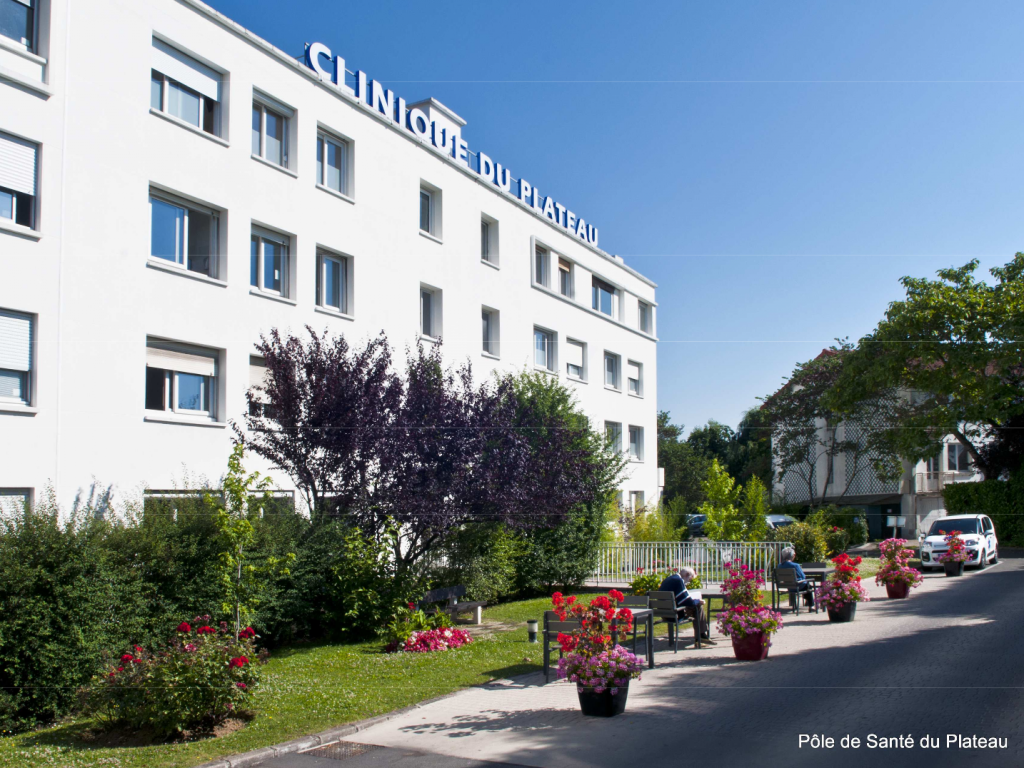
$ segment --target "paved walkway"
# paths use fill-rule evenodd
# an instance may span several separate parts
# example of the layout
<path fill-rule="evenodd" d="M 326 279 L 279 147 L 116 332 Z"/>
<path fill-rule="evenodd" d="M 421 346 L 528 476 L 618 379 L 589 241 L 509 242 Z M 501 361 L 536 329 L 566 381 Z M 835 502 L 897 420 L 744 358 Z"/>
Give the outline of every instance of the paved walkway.
<path fill-rule="evenodd" d="M 655 669 L 632 684 L 626 715 L 610 719 L 582 718 L 574 687 L 564 682 L 541 685 L 541 675 L 470 689 L 362 731 L 350 741 L 387 748 L 344 761 L 346 766 L 424 764 L 453 767 L 498 763 L 551 768 L 598 766 L 704 764 L 729 768 L 752 761 L 791 766 L 859 766 L 880 758 L 905 766 L 932 765 L 1012 766 L 1024 764 L 1024 569 L 1024 560 L 1012 560 L 957 580 L 931 573 L 907 601 L 889 601 L 873 582 L 864 582 L 876 601 L 861 604 L 852 624 L 831 624 L 824 613 L 784 614 L 786 626 L 776 637 L 767 663 L 736 663 L 727 638 L 719 637 L 717 647 L 673 653 L 659 642 Z M 1007 738 L 1007 749 L 965 749 L 946 746 L 948 734 Z M 913 748 L 868 748 L 869 734 L 885 737 L 913 736 Z M 834 738 L 834 748 L 814 750 L 797 745 L 800 733 Z M 296 756 L 296 762 L 271 762 L 280 767 L 338 764 L 334 759 Z M 847 735 L 862 739 L 860 749 L 842 748 L 841 739 Z M 940 740 L 941 748 L 921 748 L 920 738 L 929 735 Z"/>

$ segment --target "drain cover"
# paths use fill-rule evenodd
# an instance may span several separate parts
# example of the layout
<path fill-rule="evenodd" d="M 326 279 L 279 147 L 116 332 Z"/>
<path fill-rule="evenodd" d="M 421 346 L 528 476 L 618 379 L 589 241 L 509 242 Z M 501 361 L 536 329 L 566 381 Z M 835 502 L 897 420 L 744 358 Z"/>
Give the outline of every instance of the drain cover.
<path fill-rule="evenodd" d="M 342 741 L 323 746 L 303 753 L 308 755 L 333 759 L 338 760 L 343 760 L 375 750 L 383 749 L 379 746 Z"/>

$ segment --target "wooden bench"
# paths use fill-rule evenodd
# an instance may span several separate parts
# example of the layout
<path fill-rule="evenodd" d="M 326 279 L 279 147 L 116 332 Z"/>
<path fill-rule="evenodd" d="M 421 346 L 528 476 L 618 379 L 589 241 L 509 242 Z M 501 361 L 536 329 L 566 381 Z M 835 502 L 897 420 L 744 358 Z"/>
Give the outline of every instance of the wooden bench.
<path fill-rule="evenodd" d="M 544 613 L 543 628 L 543 670 L 546 682 L 550 682 L 550 654 L 552 645 L 558 646 L 560 659 L 563 655 L 561 649 L 557 642 L 557 636 L 561 633 L 568 635 L 581 628 L 581 622 L 577 620 L 561 621 L 555 611 L 547 609 Z"/>
<path fill-rule="evenodd" d="M 669 641 L 672 645 L 674 652 L 678 652 L 678 638 L 681 625 L 685 623 L 692 623 L 694 634 L 694 648 L 701 648 L 701 626 L 704 620 L 703 604 L 697 591 L 693 590 L 690 594 L 695 598 L 696 605 L 677 607 L 675 594 L 670 591 L 652 591 L 648 593 L 650 606 L 654 611 L 654 617 L 661 620 L 668 625 L 669 633 Z"/>
<path fill-rule="evenodd" d="M 482 608 L 486 605 L 486 601 L 475 601 L 459 602 L 459 598 L 465 597 L 467 591 L 465 585 L 435 589 L 425 593 L 418 606 L 427 614 L 446 613 L 454 620 L 461 614 L 473 613 L 473 623 L 478 625 L 482 623 Z M 435 605 L 444 601 L 445 605 Z"/>

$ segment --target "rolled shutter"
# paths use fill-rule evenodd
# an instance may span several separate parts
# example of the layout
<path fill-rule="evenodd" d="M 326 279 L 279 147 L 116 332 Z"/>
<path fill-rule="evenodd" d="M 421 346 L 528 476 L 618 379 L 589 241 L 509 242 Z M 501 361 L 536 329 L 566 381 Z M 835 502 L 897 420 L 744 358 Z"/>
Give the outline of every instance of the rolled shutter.
<path fill-rule="evenodd" d="M 0 134 L 0 186 L 16 192 L 36 196 L 36 178 L 38 145 L 9 135 Z"/>
<path fill-rule="evenodd" d="M 265 361 L 261 358 L 250 356 L 249 379 L 249 387 L 260 386 L 265 386 L 266 380 L 268 375 L 268 371 Z"/>
<path fill-rule="evenodd" d="M 221 74 L 161 41 L 153 38 L 153 69 L 215 101 L 221 101 L 220 93 Z"/>
<path fill-rule="evenodd" d="M 571 365 L 583 367 L 584 349 L 581 343 L 573 341 L 568 341 L 565 349 L 566 361 L 567 365 Z"/>
<path fill-rule="evenodd" d="M 0 369 L 27 372 L 31 371 L 32 359 L 32 320 L 31 316 L 0 310 Z"/>
<path fill-rule="evenodd" d="M 634 379 L 638 381 L 640 380 L 640 368 L 639 364 L 632 362 L 628 362 L 627 368 L 628 374 L 628 378 Z"/>
<path fill-rule="evenodd" d="M 216 375 L 216 354 L 212 352 L 208 353 L 194 352 L 164 347 L 147 346 L 147 367 L 212 377 Z"/>

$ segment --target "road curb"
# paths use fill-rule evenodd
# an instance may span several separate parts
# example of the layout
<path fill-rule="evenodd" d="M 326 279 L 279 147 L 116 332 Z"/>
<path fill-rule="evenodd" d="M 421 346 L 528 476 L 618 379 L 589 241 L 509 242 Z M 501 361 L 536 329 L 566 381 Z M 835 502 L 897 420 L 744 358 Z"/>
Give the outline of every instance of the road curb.
<path fill-rule="evenodd" d="M 543 675 L 539 672 L 530 672 L 510 678 L 498 679 L 420 701 L 414 704 L 380 715 L 328 729 L 318 733 L 301 737 L 275 745 L 216 759 L 196 766 L 193 768 L 248 768 L 259 765 L 271 759 L 288 754 L 306 751 L 317 747 L 331 744 L 376 725 L 416 710 L 424 706 L 450 698 L 471 688 L 492 686 L 504 683 L 522 681 L 526 678 Z"/>

